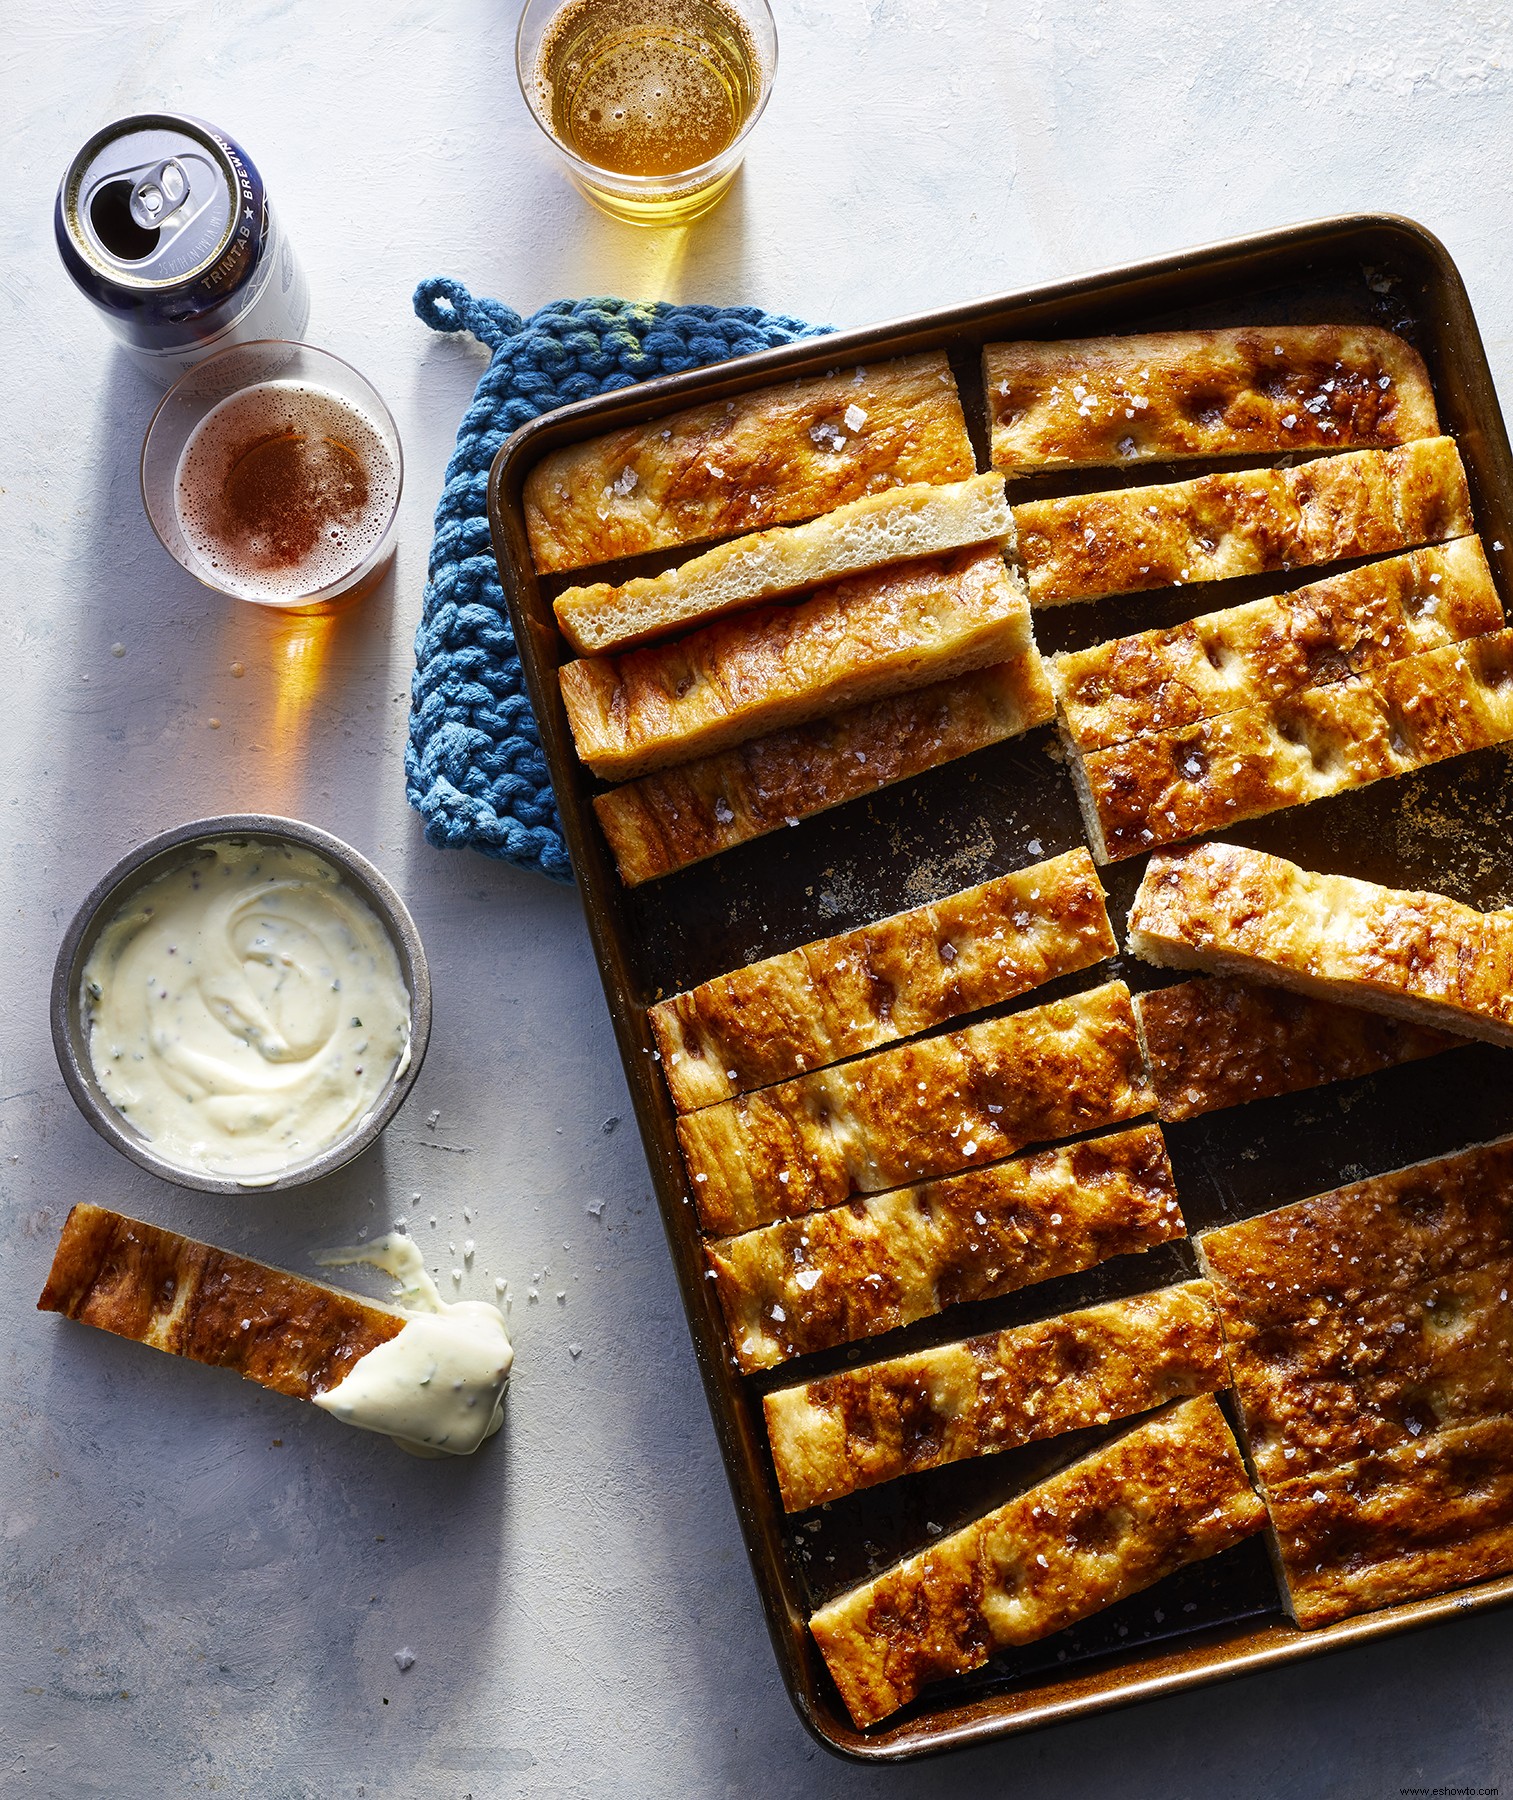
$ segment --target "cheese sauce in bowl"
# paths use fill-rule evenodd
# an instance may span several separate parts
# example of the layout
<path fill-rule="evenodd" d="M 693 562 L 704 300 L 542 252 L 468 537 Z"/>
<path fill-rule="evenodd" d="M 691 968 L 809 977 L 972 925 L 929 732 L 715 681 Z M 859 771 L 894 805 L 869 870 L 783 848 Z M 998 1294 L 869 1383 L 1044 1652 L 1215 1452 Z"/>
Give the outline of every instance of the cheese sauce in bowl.
<path fill-rule="evenodd" d="M 330 1171 L 365 1148 L 400 1104 L 418 1068 L 429 1030 L 429 984 L 418 936 L 403 903 L 377 872 L 340 841 L 294 821 L 242 818 L 202 821 L 154 840 L 111 872 L 84 904 L 61 949 L 54 985 L 54 1033 L 65 1078 L 91 1123 L 133 1159 L 182 1184 L 218 1191 L 294 1185 Z"/>

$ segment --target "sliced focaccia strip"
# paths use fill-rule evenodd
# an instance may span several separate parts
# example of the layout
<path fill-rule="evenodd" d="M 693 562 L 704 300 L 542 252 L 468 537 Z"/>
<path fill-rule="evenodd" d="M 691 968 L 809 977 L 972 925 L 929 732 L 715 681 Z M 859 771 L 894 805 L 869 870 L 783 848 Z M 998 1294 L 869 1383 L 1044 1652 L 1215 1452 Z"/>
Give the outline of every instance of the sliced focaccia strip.
<path fill-rule="evenodd" d="M 1048 664 L 1067 736 L 1083 753 L 1104 749 L 1138 736 L 1177 729 L 1205 719 L 1287 698 L 1302 690 L 1373 672 L 1396 660 L 1496 632 L 1505 624 L 1503 611 L 1479 538 L 1469 537 L 1365 565 L 1285 594 L 1199 617 L 1168 629 L 1145 632 L 1056 656 Z"/>
<path fill-rule="evenodd" d="M 1421 1025 L 1247 981 L 1202 978 L 1133 997 L 1161 1120 L 1175 1122 L 1255 1100 L 1294 1093 L 1372 1073 L 1459 1046 L 1466 1040 Z"/>
<path fill-rule="evenodd" d="M 1282 702 L 1221 715 L 1178 730 L 1137 738 L 1083 757 L 1073 752 L 1072 766 L 1095 856 L 1103 863 L 1424 768 L 1449 757 L 1502 744 L 1513 738 L 1513 630 L 1392 663 L 1375 674 L 1301 692 Z"/>
<path fill-rule="evenodd" d="M 1392 450 L 1365 450 L 1318 458 L 1296 467 L 1216 473 L 1179 483 L 1033 501 L 1012 508 L 1033 605 L 1046 606 L 1119 593 L 1233 578 L 1402 550 L 1466 535 L 1474 530 L 1464 470 L 1452 439 L 1425 438 Z"/>
<path fill-rule="evenodd" d="M 1031 647 L 1004 664 L 844 712 L 806 726 L 772 734 L 594 797 L 594 808 L 624 882 L 630 887 L 672 873 L 717 853 L 1022 733 L 1052 718 L 1055 705 L 1039 653 Z"/>
<path fill-rule="evenodd" d="M 359 1359 L 401 1332 L 407 1322 L 402 1312 L 90 1204 L 77 1204 L 68 1214 L 38 1309 L 62 1313 L 86 1324 L 198 1362 L 231 1369 L 264 1387 L 307 1401 L 339 1384 Z"/>
<path fill-rule="evenodd" d="M 933 1028 L 954 1017 L 996 1004 L 1117 953 L 1100 884 L 1087 850 L 1079 849 L 864 927 L 809 944 L 715 979 L 651 1007 L 649 1015 L 669 1088 L 679 1111 L 689 1111 Z"/>
<path fill-rule="evenodd" d="M 1267 1495 L 1287 1610 L 1300 1626 L 1314 1629 L 1362 1612 L 1433 1595 L 1513 1570 L 1513 1419 L 1501 1415 L 1451 1429 L 1270 1489 Z"/>
<path fill-rule="evenodd" d="M 705 1247 L 738 1364 L 747 1372 L 897 1328 L 956 1304 L 986 1299 L 1155 1247 L 1186 1232 L 1160 1129 L 1148 1125 L 1047 1150 L 711 1242 Z"/>
<path fill-rule="evenodd" d="M 1228 1385 L 1222 1342 L 1205 1283 L 1199 1280 L 853 1369 L 767 1394 L 764 1415 L 785 1510 L 802 1510 L 900 1476 L 1149 1411 L 1174 1399 L 1219 1390 Z"/>
<path fill-rule="evenodd" d="M 1422 359 L 1402 338 L 1378 327 L 1346 325 L 1310 325 L 1168 332 L 1078 340 L 987 345 L 983 355 L 995 467 L 1015 474 L 1080 465 L 1092 466 L 1290 450 L 1386 447 L 1439 433 L 1433 393 Z"/>
<path fill-rule="evenodd" d="M 578 756 L 603 780 L 631 778 L 827 714 L 1005 661 L 1033 646 L 1024 587 L 994 544 L 874 571 L 821 590 L 797 603 L 751 609 L 670 643 L 565 664 L 557 672 Z"/>
<path fill-rule="evenodd" d="M 1199 1260 L 1212 1281 L 1253 1465 L 1266 1484 L 1287 1481 L 1510 1408 L 1513 1403 L 1513 1313 L 1506 1298 L 1513 1270 L 1513 1140 L 1506 1139 L 1343 1187 L 1248 1221 L 1203 1234 L 1197 1243 Z"/>
<path fill-rule="evenodd" d="M 731 1233 L 838 1204 L 857 1192 L 874 1192 L 996 1160 L 1025 1146 L 1130 1119 L 1151 1107 L 1128 989 L 1115 982 L 1049 1004 L 869 1055 L 682 1116 L 676 1125 L 702 1225 L 708 1232 Z"/>
<path fill-rule="evenodd" d="M 954 379 L 944 353 L 926 354 L 773 386 L 619 430 L 548 454 L 529 474 L 523 487 L 526 527 L 537 570 L 567 570 L 673 545 L 688 544 L 813 517 L 866 495 L 917 483 L 962 481 L 977 472 Z"/>
<path fill-rule="evenodd" d="M 811 1629 L 852 1718 L 866 1728 L 916 1698 L 929 1683 L 980 1668 L 996 1650 L 1037 1641 L 1248 1537 L 1265 1525 L 1265 1509 L 1255 1495 L 1223 1413 L 1206 1394 L 1159 1413 L 1000 1507 L 828 1603 L 811 1618 Z"/>
<path fill-rule="evenodd" d="M 1134 954 L 1160 965 L 1238 975 L 1502 1044 L 1513 1044 L 1513 914 L 1480 912 L 1438 894 L 1388 889 L 1356 878 L 1320 874 L 1256 850 L 1220 842 L 1153 855 L 1130 913 L 1128 946 Z"/>
<path fill-rule="evenodd" d="M 584 656 L 623 649 L 693 626 L 734 610 L 850 577 L 866 570 L 992 541 L 1013 552 L 1014 530 L 1001 475 L 987 474 L 942 484 L 922 483 L 864 496 L 805 524 L 775 527 L 725 543 L 663 573 L 618 584 L 600 583 L 566 589 L 552 604 L 559 625 L 575 651 Z"/>
<path fill-rule="evenodd" d="M 1271 1511 L 1290 1607 L 1300 1623 L 1313 1625 L 1513 1568 L 1513 1154 L 1513 1140 L 1504 1140 L 1339 1189 L 1201 1238 L 1199 1258 L 1212 1278 L 1250 1455 Z"/>

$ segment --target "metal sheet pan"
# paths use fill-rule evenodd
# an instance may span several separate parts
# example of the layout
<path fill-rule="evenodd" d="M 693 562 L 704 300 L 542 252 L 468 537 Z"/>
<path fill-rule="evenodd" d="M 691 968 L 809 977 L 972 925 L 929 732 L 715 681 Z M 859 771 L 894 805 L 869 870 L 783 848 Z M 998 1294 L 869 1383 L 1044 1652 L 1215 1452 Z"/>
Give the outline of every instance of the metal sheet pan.
<path fill-rule="evenodd" d="M 1478 521 L 1505 599 L 1513 540 L 1513 458 L 1469 298 L 1448 251 L 1420 225 L 1391 215 L 1357 215 L 1309 223 L 740 359 L 563 408 L 520 430 L 499 451 L 488 488 L 494 542 L 598 963 L 732 1491 L 782 1673 L 803 1721 L 828 1748 L 865 1760 L 899 1759 L 972 1743 L 1433 1623 L 1513 1599 L 1513 1576 L 1302 1633 L 1284 1617 L 1261 1539 L 1240 1546 L 1049 1640 L 928 1691 L 912 1706 L 865 1734 L 852 1725 L 806 1629 L 807 1613 L 832 1594 L 1006 1498 L 1105 1435 L 1089 1432 L 909 1478 L 791 1518 L 782 1513 L 761 1421 L 760 1394 L 782 1381 L 1153 1286 L 1195 1271 L 1190 1245 L 1172 1245 L 752 1378 L 735 1371 L 710 1282 L 645 1011 L 652 1000 L 725 970 L 961 888 L 1083 842 L 1074 795 L 1049 726 L 632 891 L 622 887 L 589 803 L 597 785 L 575 758 L 554 672 L 566 653 L 549 602 L 573 577 L 537 579 L 527 547 L 520 495 L 527 472 L 548 450 L 788 378 L 943 347 L 956 367 L 981 467 L 988 466 L 978 355 L 987 341 L 1244 323 L 1373 321 L 1403 332 L 1426 355 L 1445 427 L 1461 444 Z M 1185 1214 L 1193 1232 L 1513 1128 L 1513 1090 L 1503 1052 L 1480 1045 L 1352 1083 L 1207 1116 L 1166 1130 Z M 1513 764 L 1497 750 L 1242 827 L 1233 837 L 1316 866 L 1403 886 L 1432 887 L 1483 907 L 1513 905 Z M 1037 638 L 1048 653 L 1298 584 L 1296 575 L 1095 602 L 1037 615 Z M 1177 479 L 1213 465 L 1186 463 L 1093 471 L 1013 484 L 1011 496 Z M 1119 933 L 1144 858 L 1103 872 Z M 1169 978 L 1124 957 L 1113 970 L 1139 989 Z M 610 568 L 608 580 L 674 563 L 684 550 Z M 1110 974 L 1107 964 L 1059 986 L 1090 986 Z"/>

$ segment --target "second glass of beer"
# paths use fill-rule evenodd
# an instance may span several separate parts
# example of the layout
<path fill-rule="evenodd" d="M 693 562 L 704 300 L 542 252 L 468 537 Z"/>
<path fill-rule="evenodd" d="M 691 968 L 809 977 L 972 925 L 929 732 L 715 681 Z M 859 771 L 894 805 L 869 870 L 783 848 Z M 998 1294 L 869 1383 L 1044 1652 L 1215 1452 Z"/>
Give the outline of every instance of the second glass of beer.
<path fill-rule="evenodd" d="M 538 124 L 562 154 L 576 183 L 596 206 L 615 217 L 639 225 L 680 225 L 710 210 L 729 188 L 744 154 L 745 141 L 767 103 L 776 69 L 778 36 L 767 0 L 562 0 L 527 0 L 517 34 L 517 70 L 523 94 Z"/>
<path fill-rule="evenodd" d="M 234 597 L 289 611 L 320 611 L 364 597 L 380 582 L 391 558 L 403 468 L 398 430 L 382 399 L 358 371 L 338 357 L 308 345 L 266 340 L 233 347 L 189 370 L 165 395 L 150 423 L 141 460 L 142 494 L 149 518 L 161 542 L 184 568 L 207 586 Z"/>

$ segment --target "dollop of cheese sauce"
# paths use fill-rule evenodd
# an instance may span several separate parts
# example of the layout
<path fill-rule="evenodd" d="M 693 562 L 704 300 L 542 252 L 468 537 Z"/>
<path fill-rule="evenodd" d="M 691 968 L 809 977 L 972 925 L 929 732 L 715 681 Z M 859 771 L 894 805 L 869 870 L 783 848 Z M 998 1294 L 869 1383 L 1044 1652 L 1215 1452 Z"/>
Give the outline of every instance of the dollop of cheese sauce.
<path fill-rule="evenodd" d="M 182 863 L 136 891 L 105 925 L 84 968 L 82 996 L 91 1063 L 104 1094 L 164 1158 L 186 1169 L 231 1177 L 249 1186 L 264 1185 L 349 1137 L 409 1062 L 410 999 L 390 935 L 367 901 L 325 859 L 302 847 L 261 841 L 197 845 Z"/>
<path fill-rule="evenodd" d="M 468 1455 L 500 1427 L 513 1354 L 499 1307 L 484 1301 L 445 1302 L 426 1271 L 417 1245 L 403 1234 L 388 1234 L 369 1245 L 323 1252 L 315 1260 L 327 1267 L 366 1263 L 397 1278 L 396 1301 L 409 1318 L 399 1333 L 359 1359 L 339 1384 L 314 1397 L 314 1403 L 345 1424 L 389 1435 L 403 1448 L 421 1456 Z"/>

